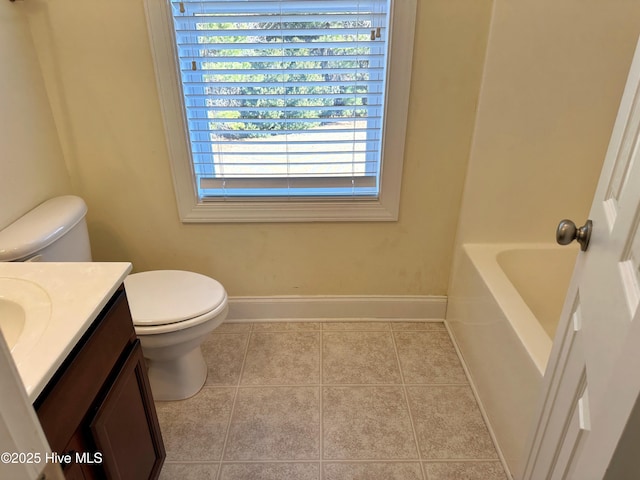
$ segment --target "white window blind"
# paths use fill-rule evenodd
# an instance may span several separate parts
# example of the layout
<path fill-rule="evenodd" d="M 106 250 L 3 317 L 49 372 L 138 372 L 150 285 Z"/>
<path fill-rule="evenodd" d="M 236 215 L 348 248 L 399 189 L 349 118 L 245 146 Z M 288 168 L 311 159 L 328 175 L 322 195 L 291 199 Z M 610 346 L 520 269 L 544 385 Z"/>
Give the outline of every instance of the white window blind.
<path fill-rule="evenodd" d="M 195 179 L 200 200 L 251 197 L 336 197 L 377 198 L 380 189 L 385 103 L 390 0 L 235 0 L 195 1 L 171 2 L 181 82 Z"/>

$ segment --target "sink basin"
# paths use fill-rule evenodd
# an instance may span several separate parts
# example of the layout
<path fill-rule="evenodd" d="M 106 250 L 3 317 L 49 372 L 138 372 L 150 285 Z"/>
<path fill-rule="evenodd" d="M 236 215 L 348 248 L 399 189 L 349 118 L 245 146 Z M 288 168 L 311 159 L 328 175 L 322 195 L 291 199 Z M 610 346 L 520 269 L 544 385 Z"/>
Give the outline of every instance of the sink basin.
<path fill-rule="evenodd" d="M 47 293 L 39 286 L 31 281 L 13 278 L 0 277 L 0 329 L 16 363 L 20 363 L 36 344 L 45 330 L 51 317 L 51 301 Z"/>
<path fill-rule="evenodd" d="M 26 315 L 24 310 L 19 304 L 12 301 L 0 298 L 0 329 L 10 349 L 12 349 L 16 344 L 20 335 L 24 329 Z"/>

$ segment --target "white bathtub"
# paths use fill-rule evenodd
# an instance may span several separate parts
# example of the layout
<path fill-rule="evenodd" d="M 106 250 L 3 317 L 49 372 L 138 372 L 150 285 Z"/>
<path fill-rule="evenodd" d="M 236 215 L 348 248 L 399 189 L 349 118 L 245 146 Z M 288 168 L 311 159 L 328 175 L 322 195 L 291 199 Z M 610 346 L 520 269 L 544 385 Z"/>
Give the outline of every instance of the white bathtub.
<path fill-rule="evenodd" d="M 551 349 L 552 341 L 572 273 L 578 248 L 560 247 L 554 244 L 465 244 L 457 262 L 448 299 L 446 319 L 467 366 L 502 453 L 511 471 L 518 472 L 537 400 L 542 378 Z"/>

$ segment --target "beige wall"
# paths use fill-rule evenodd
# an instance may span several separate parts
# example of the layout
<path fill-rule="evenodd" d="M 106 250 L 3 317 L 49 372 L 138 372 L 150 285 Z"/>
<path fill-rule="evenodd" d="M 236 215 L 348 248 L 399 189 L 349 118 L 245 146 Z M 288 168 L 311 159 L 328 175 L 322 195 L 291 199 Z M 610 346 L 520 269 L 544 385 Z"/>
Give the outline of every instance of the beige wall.
<path fill-rule="evenodd" d="M 22 5 L 0 1 L 0 230 L 49 197 L 69 192 L 70 187 L 56 131 L 26 18 L 22 12 Z"/>
<path fill-rule="evenodd" d="M 339 294 L 445 294 L 463 182 L 473 126 L 492 0 L 420 0 L 419 5 L 400 221 L 391 223 L 281 224 L 181 224 L 177 216 L 148 40 L 142 0 L 29 0 L 32 28 L 74 188 L 89 204 L 89 226 L 96 260 L 131 260 L 137 270 L 164 268 L 189 269 L 217 277 L 233 295 Z"/>
<path fill-rule="evenodd" d="M 555 227 L 563 217 L 582 223 L 587 217 L 636 42 L 640 33 L 640 1 L 529 0 L 496 0 L 490 35 L 474 140 L 470 158 L 459 230 L 458 242 L 490 242 L 555 241 Z"/>
<path fill-rule="evenodd" d="M 33 80 L 37 75 L 28 40 L 5 40 L 20 22 L 6 16 L 17 8 L 28 9 L 32 32 L 74 191 L 87 199 L 94 255 L 97 260 L 133 260 L 136 269 L 185 268 L 213 275 L 224 283 L 232 295 L 323 294 L 446 294 L 457 219 L 460 213 L 459 241 L 495 241 L 552 240 L 556 221 L 565 216 L 581 222 L 586 216 L 640 24 L 640 3 L 633 1 L 600 2 L 535 0 L 518 1 L 496 0 L 489 47 L 486 43 L 492 0 L 420 0 L 419 5 L 400 221 L 392 223 L 185 225 L 178 222 L 141 0 L 32 0 L 19 5 L 3 2 L 0 51 L 5 65 L 13 65 L 0 76 L 2 128 L 0 135 L 5 154 L 0 157 L 0 226 L 46 198 L 69 190 L 53 128 L 45 125 L 49 114 L 41 88 Z M 460 202 L 486 48 L 487 58 L 463 208 Z"/>

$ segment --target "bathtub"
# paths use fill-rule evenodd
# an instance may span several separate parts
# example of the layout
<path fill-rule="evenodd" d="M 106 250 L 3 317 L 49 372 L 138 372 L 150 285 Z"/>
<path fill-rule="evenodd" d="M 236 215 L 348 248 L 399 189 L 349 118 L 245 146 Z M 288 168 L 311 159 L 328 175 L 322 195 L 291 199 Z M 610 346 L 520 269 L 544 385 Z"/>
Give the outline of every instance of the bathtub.
<path fill-rule="evenodd" d="M 511 472 L 519 471 L 543 376 L 551 349 L 553 339 L 571 277 L 578 249 L 543 243 L 539 244 L 464 244 L 457 259 L 448 299 L 446 321 L 464 360 L 501 452 Z"/>

